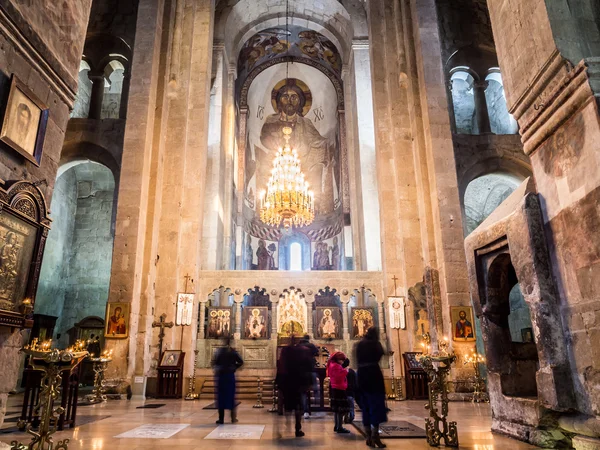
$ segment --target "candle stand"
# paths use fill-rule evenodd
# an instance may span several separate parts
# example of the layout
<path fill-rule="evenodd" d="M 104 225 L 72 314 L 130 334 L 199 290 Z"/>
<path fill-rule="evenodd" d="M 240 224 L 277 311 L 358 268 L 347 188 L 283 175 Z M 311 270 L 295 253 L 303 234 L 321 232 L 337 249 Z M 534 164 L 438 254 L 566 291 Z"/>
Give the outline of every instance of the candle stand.
<path fill-rule="evenodd" d="M 199 394 L 195 392 L 196 376 L 196 368 L 199 350 L 195 349 L 194 352 L 195 353 L 193 369 L 192 376 L 189 385 L 188 393 L 185 397 L 185 400 L 195 400 L 199 399 Z"/>
<path fill-rule="evenodd" d="M 426 427 L 427 441 L 430 446 L 439 446 L 441 441 L 444 441 L 445 446 L 452 447 L 459 447 L 457 428 L 456 422 L 448 422 L 447 418 L 448 412 L 448 391 L 446 379 L 452 363 L 456 360 L 455 354 L 447 354 L 445 346 L 441 345 L 442 349 L 439 355 L 424 355 L 420 357 L 420 361 L 429 378 L 428 393 L 428 402 L 424 407 L 429 410 L 429 418 L 426 419 Z M 438 407 L 441 402 L 441 409 Z"/>
<path fill-rule="evenodd" d="M 112 361 L 112 350 L 106 351 L 99 357 L 92 358 L 88 359 L 93 363 L 93 370 L 95 374 L 94 381 L 94 387 L 92 393 L 86 397 L 86 401 L 91 404 L 106 402 L 107 398 L 105 394 L 106 389 L 105 384 L 104 373 L 108 367 L 108 363 Z"/>
<path fill-rule="evenodd" d="M 474 349 L 472 354 L 465 357 L 464 364 L 472 364 L 475 372 L 475 376 L 473 378 L 474 389 L 472 401 L 474 403 L 485 403 L 489 402 L 489 397 L 486 391 L 486 385 L 485 381 L 481 375 L 480 366 L 481 363 L 485 363 L 485 357 L 479 353 Z"/>
<path fill-rule="evenodd" d="M 11 441 L 11 447 L 15 449 L 26 448 L 30 450 L 67 450 L 69 439 L 60 440 L 55 444 L 52 439 L 52 435 L 57 431 L 58 418 L 65 408 L 59 407 L 54 408 L 54 401 L 59 396 L 62 379 L 61 374 L 63 370 L 77 366 L 89 354 L 85 349 L 85 341 L 79 341 L 72 347 L 62 350 L 50 349 L 50 341 L 39 343 L 35 338 L 31 345 L 25 346 L 22 350 L 29 357 L 29 364 L 33 369 L 42 371 L 41 390 L 39 396 L 39 402 L 35 410 L 40 412 L 41 418 L 38 432 L 31 431 L 31 424 L 18 424 L 25 427 L 26 432 L 33 436 L 32 441 L 26 446 L 16 441 Z"/>

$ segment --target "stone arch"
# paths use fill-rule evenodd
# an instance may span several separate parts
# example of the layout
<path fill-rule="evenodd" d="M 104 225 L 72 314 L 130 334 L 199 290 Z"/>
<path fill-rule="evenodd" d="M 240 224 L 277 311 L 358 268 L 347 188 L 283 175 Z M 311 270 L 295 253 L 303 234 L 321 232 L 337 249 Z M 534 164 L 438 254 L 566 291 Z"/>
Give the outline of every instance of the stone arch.
<path fill-rule="evenodd" d="M 223 40 L 230 62 L 234 64 L 243 43 L 252 35 L 257 32 L 273 26 L 280 26 L 285 23 L 286 7 L 286 0 L 278 0 L 274 2 L 266 0 L 240 0 L 233 4 L 229 3 L 218 7 L 215 20 L 215 38 Z M 346 61 L 349 54 L 352 38 L 354 34 L 350 15 L 340 2 L 333 0 L 322 0 L 323 12 L 320 20 L 312 12 L 314 5 L 311 0 L 290 0 L 288 10 L 291 20 L 291 24 L 298 24 L 322 33 L 336 44 L 342 55 L 343 60 Z"/>
<path fill-rule="evenodd" d="M 70 168 L 75 163 L 89 161 L 95 162 L 103 165 L 110 169 L 113 174 L 117 186 L 120 178 L 120 165 L 109 150 L 92 142 L 86 141 L 80 141 L 66 144 L 62 150 L 57 177 Z"/>

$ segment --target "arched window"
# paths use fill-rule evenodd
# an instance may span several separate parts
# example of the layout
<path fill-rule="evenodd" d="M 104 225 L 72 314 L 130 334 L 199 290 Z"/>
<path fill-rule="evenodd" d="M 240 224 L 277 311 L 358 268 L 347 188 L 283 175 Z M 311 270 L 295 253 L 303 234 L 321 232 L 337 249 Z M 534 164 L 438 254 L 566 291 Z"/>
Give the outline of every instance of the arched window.
<path fill-rule="evenodd" d="M 523 179 L 515 175 L 497 172 L 487 174 L 475 179 L 469 183 L 466 189 L 463 200 L 465 220 L 464 222 L 465 236 L 471 233 L 520 185 Z"/>
<path fill-rule="evenodd" d="M 493 70 L 486 78 L 488 86 L 485 92 L 491 132 L 495 134 L 516 134 L 518 131 L 518 124 L 512 115 L 508 112 L 501 74 L 497 70 Z"/>
<path fill-rule="evenodd" d="M 289 256 L 290 254 L 289 270 L 294 271 L 302 271 L 302 247 L 300 243 L 295 242 L 290 245 Z"/>
<path fill-rule="evenodd" d="M 104 71 L 105 79 L 105 86 L 102 107 L 101 119 L 118 119 L 120 114 L 121 97 L 122 93 L 125 68 L 121 62 L 117 60 L 114 60 L 108 63 Z"/>
<path fill-rule="evenodd" d="M 90 66 L 87 62 L 82 60 L 80 64 L 78 79 L 78 89 L 77 94 L 70 118 L 87 118 L 89 114 L 91 93 L 92 89 L 92 81 L 89 79 L 88 74 L 90 70 Z"/>
<path fill-rule="evenodd" d="M 465 70 L 457 70 L 451 74 L 452 98 L 456 128 L 456 132 L 460 134 L 477 134 L 475 116 L 475 103 L 473 86 L 474 78 L 470 73 Z"/>

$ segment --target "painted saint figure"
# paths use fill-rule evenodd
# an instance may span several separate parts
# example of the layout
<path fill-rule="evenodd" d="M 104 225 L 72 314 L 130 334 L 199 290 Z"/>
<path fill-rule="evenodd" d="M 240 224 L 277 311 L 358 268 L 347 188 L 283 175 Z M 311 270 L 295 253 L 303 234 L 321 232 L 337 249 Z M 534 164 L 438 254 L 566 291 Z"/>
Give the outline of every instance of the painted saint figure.
<path fill-rule="evenodd" d="M 311 188 L 315 196 L 315 206 L 319 213 L 327 213 L 333 211 L 333 172 L 332 168 L 335 164 L 332 145 L 329 140 L 321 135 L 310 119 L 303 116 L 307 113 L 306 103 L 312 100 L 307 87 L 303 89 L 304 83 L 295 79 L 286 79 L 280 87 L 276 87 L 272 93 L 273 103 L 276 108 L 277 112 L 267 117 L 262 127 L 260 137 L 262 145 L 273 154 L 267 157 L 268 161 L 284 143 L 282 131 L 283 126 L 291 127 L 293 131 L 291 135 L 290 144 L 292 148 L 296 149 Z M 270 164 L 261 164 L 258 169 L 257 186 L 266 186 L 271 168 Z"/>
<path fill-rule="evenodd" d="M 14 289 L 18 273 L 17 269 L 18 263 L 18 251 L 20 248 L 17 244 L 17 238 L 16 234 L 12 232 L 8 232 L 5 236 L 5 242 L 0 251 L 0 297 L 8 298 Z"/>
<path fill-rule="evenodd" d="M 455 338 L 474 338 L 473 331 L 473 327 L 471 323 L 467 318 L 467 314 L 463 309 L 459 313 L 459 319 L 456 323 L 455 328 Z"/>
<path fill-rule="evenodd" d="M 125 318 L 122 314 L 122 307 L 116 307 L 113 313 L 113 315 L 109 318 L 108 333 L 110 335 L 122 334 L 126 334 L 126 327 Z"/>
<path fill-rule="evenodd" d="M 329 309 L 325 309 L 323 312 L 323 317 L 320 324 L 321 332 L 321 337 L 330 338 L 336 338 L 336 324 L 334 319 L 332 316 L 332 311 Z"/>
<path fill-rule="evenodd" d="M 332 255 L 331 262 L 332 266 L 332 270 L 339 270 L 341 269 L 340 264 L 340 249 L 339 249 L 337 236 L 333 238 L 333 245 L 331 249 Z"/>
<path fill-rule="evenodd" d="M 256 252 L 258 263 L 258 270 L 272 270 L 271 264 L 273 260 L 273 258 L 269 251 L 266 247 L 265 241 L 263 239 L 259 239 L 258 244 L 258 248 Z"/>
<path fill-rule="evenodd" d="M 247 338 L 259 338 L 263 337 L 263 331 L 265 327 L 264 322 L 264 318 L 260 314 L 260 309 L 252 309 L 251 315 L 248 319 L 246 324 L 247 334 Z"/>

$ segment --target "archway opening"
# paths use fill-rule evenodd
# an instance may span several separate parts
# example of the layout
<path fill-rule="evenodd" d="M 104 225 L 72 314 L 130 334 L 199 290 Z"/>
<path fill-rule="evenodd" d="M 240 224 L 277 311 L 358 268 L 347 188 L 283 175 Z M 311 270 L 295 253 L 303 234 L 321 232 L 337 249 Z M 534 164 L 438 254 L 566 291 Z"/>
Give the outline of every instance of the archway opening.
<path fill-rule="evenodd" d="M 290 245 L 289 270 L 294 271 L 298 271 L 302 270 L 302 248 L 300 243 L 295 242 Z"/>
<path fill-rule="evenodd" d="M 452 73 L 450 81 L 451 84 L 452 98 L 456 128 L 456 132 L 460 134 L 478 134 L 477 126 L 475 118 L 475 101 L 473 85 L 475 81 L 474 77 L 466 70 L 457 70 Z"/>
<path fill-rule="evenodd" d="M 88 76 L 90 70 L 90 66 L 86 61 L 81 60 L 78 76 L 78 88 L 76 97 L 70 117 L 73 118 L 87 118 L 89 114 L 92 87 L 93 83 Z"/>
<path fill-rule="evenodd" d="M 507 107 L 506 98 L 501 75 L 499 71 L 492 71 L 486 78 L 488 86 L 485 92 L 487 106 L 490 123 L 491 132 L 495 134 L 516 134 L 518 131 L 518 123 L 509 112 Z"/>
<path fill-rule="evenodd" d="M 114 232 L 112 227 L 115 183 L 112 172 L 106 166 L 89 161 L 71 164 L 64 172 L 60 170 L 55 186 L 51 206 L 52 216 L 61 220 L 55 220 L 48 236 L 36 300 L 36 313 L 55 317 L 54 337 L 61 348 L 79 339 L 87 339 L 91 333 L 97 335 L 103 331 L 94 320 L 93 326 L 88 323 L 90 317 L 104 317 L 110 281 Z"/>
<path fill-rule="evenodd" d="M 499 374 L 502 392 L 505 396 L 526 398 L 537 397 L 537 386 L 536 375 L 539 365 L 537 347 L 534 341 L 529 310 L 523 305 L 525 302 L 521 295 L 517 277 L 509 253 L 502 253 L 493 260 L 488 270 L 487 277 L 486 301 L 483 307 L 483 315 L 482 326 L 487 334 L 486 345 L 489 372 Z M 511 306 L 511 293 L 513 302 Z"/>

